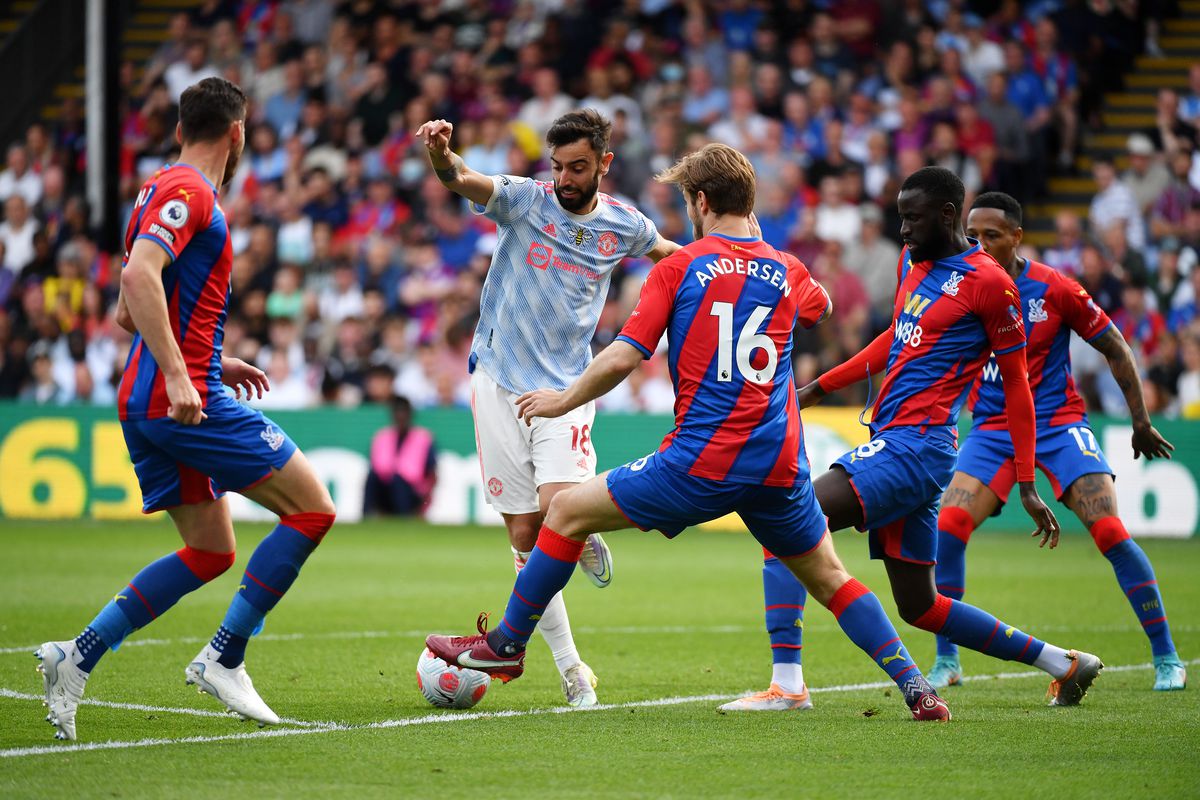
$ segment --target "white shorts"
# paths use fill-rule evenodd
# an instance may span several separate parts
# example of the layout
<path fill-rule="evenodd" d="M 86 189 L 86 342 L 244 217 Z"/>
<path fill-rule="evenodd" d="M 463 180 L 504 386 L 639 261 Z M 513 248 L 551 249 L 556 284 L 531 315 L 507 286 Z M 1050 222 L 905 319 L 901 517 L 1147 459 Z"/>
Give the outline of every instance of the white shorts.
<path fill-rule="evenodd" d="M 477 367 L 471 377 L 472 406 L 475 423 L 476 438 L 486 499 L 499 513 L 522 514 L 540 511 L 537 487 L 551 483 L 580 483 L 596 475 L 596 455 L 590 438 L 595 414 L 595 403 L 590 402 L 558 418 L 535 418 L 530 427 L 518 417 L 516 401 L 519 396 L 498 385 L 482 368 Z"/>

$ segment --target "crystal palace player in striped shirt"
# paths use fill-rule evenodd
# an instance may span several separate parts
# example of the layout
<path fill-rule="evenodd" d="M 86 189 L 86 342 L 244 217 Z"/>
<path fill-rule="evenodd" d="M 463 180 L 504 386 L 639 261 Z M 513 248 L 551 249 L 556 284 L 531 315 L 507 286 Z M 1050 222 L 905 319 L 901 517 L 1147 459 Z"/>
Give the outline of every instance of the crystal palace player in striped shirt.
<path fill-rule="evenodd" d="M 333 524 L 335 509 L 326 487 L 287 435 L 259 412 L 238 403 L 223 387 L 261 394 L 270 388 L 262 371 L 222 354 L 223 327 L 229 299 L 232 252 L 227 221 L 218 200 L 218 187 L 231 179 L 244 146 L 246 98 L 240 88 L 221 78 L 207 78 L 183 91 L 177 136 L 182 146 L 179 161 L 156 171 L 139 192 L 127 233 L 117 320 L 135 335 L 118 396 L 119 416 L 147 513 L 166 509 L 185 545 L 148 565 L 123 586 L 75 640 L 44 643 L 36 650 L 56 738 L 75 739 L 75 715 L 89 675 L 107 649 L 115 650 L 130 633 L 151 623 L 186 595 L 225 572 L 235 561 L 235 539 L 225 490 L 238 491 L 279 515 L 279 524 L 253 551 L 238 590 L 217 633 L 185 669 L 187 682 L 214 696 L 230 710 L 266 725 L 280 720 L 257 694 L 244 668 L 245 645 L 296 578 L 300 568 Z"/>
<path fill-rule="evenodd" d="M 1150 642 L 1156 673 L 1155 690 L 1184 689 L 1187 671 L 1176 652 L 1153 567 L 1139 545 L 1132 540 L 1118 516 L 1113 473 L 1090 428 L 1084 406 L 1071 378 L 1069 347 L 1072 330 L 1107 357 L 1115 379 L 1124 391 L 1133 422 L 1132 448 L 1135 457 L 1170 457 L 1171 446 L 1151 425 L 1133 355 L 1120 332 L 1077 282 L 1042 264 L 1016 255 L 1022 236 L 1022 208 L 1016 200 L 1004 193 L 992 192 L 978 197 L 968 217 L 967 231 L 1017 281 L 1026 328 L 1029 372 L 1037 423 L 1036 462 L 1050 480 L 1059 499 L 1077 515 L 1111 565 Z M 962 447 L 956 472 L 943 499 L 938 521 L 938 561 L 936 573 L 939 592 L 959 600 L 965 591 L 965 550 L 971 533 L 1007 499 L 1016 477 L 1000 372 L 989 362 L 972 395 L 973 427 Z M 931 683 L 943 686 L 960 683 L 962 673 L 956 645 L 944 636 L 938 636 L 938 658 L 930 675 Z"/>
<path fill-rule="evenodd" d="M 756 175 L 745 157 L 726 145 L 711 144 L 681 160 L 658 179 L 681 186 L 698 241 L 664 258 L 651 270 L 638 305 L 620 335 L 565 392 L 545 389 L 525 393 L 517 400 L 522 419 L 558 417 L 612 389 L 654 351 L 665 331 L 671 372 L 676 388 L 676 427 L 654 453 L 554 496 L 532 554 L 518 577 L 500 625 L 488 634 L 480 617 L 478 636 L 429 636 L 427 646 L 444 661 L 509 680 L 522 675 L 526 645 L 548 601 L 567 584 L 589 533 L 635 526 L 674 537 L 685 528 L 736 511 L 759 541 L 780 557 L 821 603 L 832 610 L 846 634 L 895 681 L 916 720 L 949 720 L 949 711 L 912 661 L 874 594 L 847 573 L 836 555 L 810 481 L 791 366 L 793 326 L 818 324 L 831 311 L 827 294 L 794 256 L 777 251 L 750 233 Z"/>
<path fill-rule="evenodd" d="M 813 484 L 832 531 L 852 527 L 869 530 L 871 557 L 884 560 L 900 615 L 910 624 L 998 658 L 1034 665 L 1051 674 L 1052 705 L 1077 704 L 1103 666 L 1097 656 L 1044 643 L 979 609 L 939 593 L 935 587 L 938 503 L 957 466 L 957 420 L 970 388 L 993 352 L 1001 376 L 1021 502 L 1036 524 L 1043 544 L 1056 545 L 1060 529 L 1052 512 L 1039 497 L 1034 484 L 1035 418 L 1027 371 L 1024 326 L 1016 284 L 997 262 L 964 234 L 961 213 L 965 192 L 961 180 L 949 170 L 926 166 L 904 181 L 897 200 L 905 249 L 899 262 L 893 325 L 859 353 L 799 392 L 800 407 L 809 407 L 825 395 L 880 371 L 886 372 L 872 416 L 870 441 L 846 454 Z"/>

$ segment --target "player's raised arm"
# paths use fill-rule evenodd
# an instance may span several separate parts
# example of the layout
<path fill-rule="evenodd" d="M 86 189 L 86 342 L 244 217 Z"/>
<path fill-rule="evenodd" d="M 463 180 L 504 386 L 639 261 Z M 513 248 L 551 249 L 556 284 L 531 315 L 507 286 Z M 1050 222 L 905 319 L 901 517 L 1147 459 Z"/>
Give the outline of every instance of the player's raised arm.
<path fill-rule="evenodd" d="M 162 273 L 171 261 L 164 248 L 146 238 L 138 238 L 134 243 L 127 263 L 122 273 L 120 290 L 124 297 L 132 322 L 151 352 L 164 377 L 169 406 L 167 416 L 183 424 L 194 425 L 206 418 L 201 397 L 190 379 L 184 359 L 171 327 Z"/>
<path fill-rule="evenodd" d="M 414 134 L 421 138 L 426 148 L 435 173 L 444 186 L 454 192 L 481 206 L 486 205 L 493 195 L 495 185 L 493 179 L 468 167 L 460 156 L 450 148 L 450 140 L 453 130 L 453 123 L 441 119 L 424 122 Z"/>
<path fill-rule="evenodd" d="M 1148 461 L 1157 458 L 1171 458 L 1170 453 L 1174 448 L 1152 425 L 1145 403 L 1142 385 L 1132 351 L 1116 326 L 1110 324 L 1098 337 L 1089 340 L 1090 344 L 1105 356 L 1112 374 L 1123 393 L 1130 411 L 1133 429 L 1132 443 L 1135 459 L 1144 454 Z"/>

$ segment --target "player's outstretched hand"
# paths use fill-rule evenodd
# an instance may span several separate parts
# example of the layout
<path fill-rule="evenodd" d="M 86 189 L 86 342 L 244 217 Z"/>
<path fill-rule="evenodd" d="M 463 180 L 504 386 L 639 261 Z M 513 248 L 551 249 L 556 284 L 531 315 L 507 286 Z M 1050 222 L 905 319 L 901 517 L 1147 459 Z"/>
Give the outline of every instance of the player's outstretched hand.
<path fill-rule="evenodd" d="M 166 378 L 165 383 L 168 399 L 168 417 L 181 424 L 190 425 L 196 425 L 206 418 L 203 408 L 203 401 L 186 373 L 179 377 Z"/>
<path fill-rule="evenodd" d="M 1174 448 L 1151 424 L 1144 427 L 1135 426 L 1132 438 L 1132 443 L 1135 460 L 1142 454 L 1148 461 L 1157 458 L 1171 459 L 1170 453 Z"/>
<path fill-rule="evenodd" d="M 824 397 L 826 393 L 821 387 L 819 381 L 815 380 L 798 390 L 797 395 L 798 404 L 801 409 L 807 408 L 817 404 Z"/>
<path fill-rule="evenodd" d="M 1037 526 L 1037 530 L 1033 531 L 1032 538 L 1042 537 L 1038 547 L 1044 547 L 1048 542 L 1052 550 L 1057 546 L 1060 534 L 1060 526 L 1052 510 L 1046 505 L 1037 492 L 1033 482 L 1020 483 L 1020 497 L 1023 507 Z"/>
<path fill-rule="evenodd" d="M 522 394 L 517 400 L 518 415 L 526 422 L 527 426 L 532 424 L 533 417 L 553 418 L 562 416 L 569 410 L 562 401 L 563 392 L 549 389 L 540 389 Z"/>
<path fill-rule="evenodd" d="M 231 357 L 222 357 L 222 382 L 235 390 L 235 397 L 239 400 L 243 399 L 243 392 L 246 400 L 250 400 L 256 396 L 261 399 L 264 393 L 270 390 L 269 380 L 262 370 L 239 359 Z"/>
<path fill-rule="evenodd" d="M 435 154 L 448 155 L 450 150 L 449 142 L 453 131 L 453 124 L 443 119 L 426 121 L 415 131 L 415 136 L 421 139 L 428 151 Z"/>

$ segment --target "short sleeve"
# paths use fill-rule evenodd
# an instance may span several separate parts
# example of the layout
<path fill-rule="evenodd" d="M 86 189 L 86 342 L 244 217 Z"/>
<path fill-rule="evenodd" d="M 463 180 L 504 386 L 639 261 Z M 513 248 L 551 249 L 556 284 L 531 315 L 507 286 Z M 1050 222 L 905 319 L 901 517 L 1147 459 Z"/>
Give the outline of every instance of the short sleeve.
<path fill-rule="evenodd" d="M 1103 333 L 1112 323 L 1110 318 L 1094 301 L 1085 289 L 1075 281 L 1064 277 L 1056 289 L 1056 299 L 1060 314 L 1071 329 L 1086 341 L 1092 341 Z"/>
<path fill-rule="evenodd" d="M 639 226 L 633 240 L 633 244 L 629 252 L 629 257 L 643 257 L 655 246 L 659 237 L 658 231 L 653 221 L 640 212 L 636 212 L 635 225 Z"/>
<path fill-rule="evenodd" d="M 484 216 L 499 224 L 509 224 L 527 214 L 532 208 L 539 196 L 545 192 L 543 185 L 529 178 L 509 175 L 493 175 L 492 179 L 493 183 L 493 192 L 485 206 L 473 202 L 468 205 L 473 213 Z"/>
<path fill-rule="evenodd" d="M 799 292 L 796 303 L 798 322 L 805 328 L 811 328 L 828 318 L 832 311 L 832 301 L 823 286 L 811 276 L 803 263 L 790 254 L 787 256 L 791 270 L 796 273 L 797 280 L 792 290 Z"/>
<path fill-rule="evenodd" d="M 651 357 L 663 335 L 669 322 L 681 274 L 680 268 L 681 262 L 672 254 L 655 265 L 651 270 L 641 290 L 638 303 L 617 338 L 636 347 L 647 359 Z"/>
<path fill-rule="evenodd" d="M 161 183 L 157 185 L 138 216 L 134 239 L 148 239 L 163 248 L 168 254 L 172 262 L 179 256 L 195 234 L 210 222 L 215 199 L 211 189 L 205 185 L 195 185 L 181 186 L 174 182 L 165 186 Z"/>
<path fill-rule="evenodd" d="M 1000 355 L 1026 347 L 1026 337 L 1020 297 L 1016 285 L 1008 275 L 1002 273 L 996 277 L 977 283 L 975 312 L 983 325 L 993 353 Z"/>

